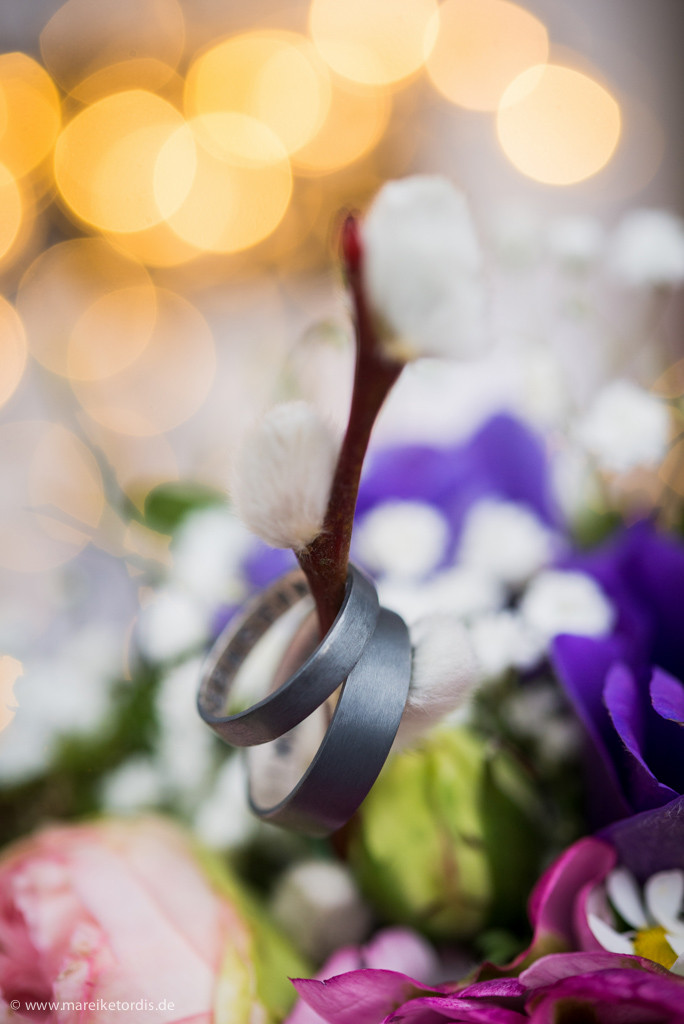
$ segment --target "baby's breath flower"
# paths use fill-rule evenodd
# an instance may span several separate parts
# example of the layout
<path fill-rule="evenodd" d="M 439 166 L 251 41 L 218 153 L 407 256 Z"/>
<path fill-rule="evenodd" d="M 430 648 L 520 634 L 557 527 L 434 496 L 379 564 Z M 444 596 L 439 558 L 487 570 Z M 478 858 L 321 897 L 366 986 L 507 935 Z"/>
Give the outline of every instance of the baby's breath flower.
<path fill-rule="evenodd" d="M 658 209 L 639 209 L 628 212 L 619 223 L 612 239 L 611 254 L 611 265 L 616 276 L 627 284 L 635 286 L 675 287 L 684 283 L 684 220 L 667 211 Z"/>
<path fill-rule="evenodd" d="M 601 468 L 620 473 L 641 466 L 656 466 L 663 458 L 667 450 L 670 431 L 670 419 L 667 405 L 657 396 L 627 380 L 618 380 L 610 383 L 600 392 L 578 427 L 579 437 L 589 452 L 595 456 Z"/>

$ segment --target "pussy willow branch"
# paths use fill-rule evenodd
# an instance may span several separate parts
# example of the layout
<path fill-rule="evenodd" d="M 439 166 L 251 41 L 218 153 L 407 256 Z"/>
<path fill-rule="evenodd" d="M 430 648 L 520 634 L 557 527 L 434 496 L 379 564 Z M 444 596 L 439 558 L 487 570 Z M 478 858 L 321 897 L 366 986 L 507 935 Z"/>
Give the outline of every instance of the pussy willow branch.
<path fill-rule="evenodd" d="M 379 342 L 377 332 L 365 298 L 362 276 L 363 255 L 356 219 L 350 214 L 345 221 L 342 232 L 342 253 L 347 282 L 353 305 L 356 348 L 355 376 L 349 418 L 334 476 L 322 531 L 307 548 L 298 553 L 298 560 L 307 577 L 316 606 L 321 636 L 325 635 L 334 621 L 344 596 L 354 516 L 362 467 L 373 426 L 384 400 L 399 376 L 404 364 L 386 357 Z"/>

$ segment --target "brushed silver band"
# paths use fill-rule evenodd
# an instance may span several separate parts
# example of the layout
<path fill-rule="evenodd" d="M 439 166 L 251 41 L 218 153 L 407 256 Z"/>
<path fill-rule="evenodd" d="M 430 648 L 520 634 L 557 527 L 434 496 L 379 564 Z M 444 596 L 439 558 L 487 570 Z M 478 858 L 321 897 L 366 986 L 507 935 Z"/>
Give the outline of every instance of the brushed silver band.
<path fill-rule="evenodd" d="M 375 630 L 379 611 L 377 592 L 373 583 L 355 566 L 350 565 L 343 604 L 331 628 L 315 650 L 299 669 L 277 689 L 247 709 L 231 715 L 225 713 L 228 698 L 238 670 L 256 644 L 276 620 L 310 592 L 301 570 L 293 570 L 255 598 L 235 622 L 231 622 L 219 637 L 210 653 L 203 672 L 197 702 L 200 715 L 226 742 L 236 746 L 252 746 L 276 739 L 292 729 L 316 710 L 345 681 L 363 653 Z"/>
<path fill-rule="evenodd" d="M 372 787 L 387 757 L 398 729 L 408 694 L 411 669 L 411 650 L 408 630 L 403 620 L 391 611 L 381 608 L 376 627 L 360 658 L 347 677 L 329 726 L 313 759 L 299 781 L 285 797 L 269 808 L 257 805 L 250 789 L 249 798 L 252 809 L 262 820 L 314 836 L 325 836 L 337 830 L 353 815 Z M 272 744 L 271 774 L 287 777 L 286 763 L 289 755 L 287 737 Z"/>

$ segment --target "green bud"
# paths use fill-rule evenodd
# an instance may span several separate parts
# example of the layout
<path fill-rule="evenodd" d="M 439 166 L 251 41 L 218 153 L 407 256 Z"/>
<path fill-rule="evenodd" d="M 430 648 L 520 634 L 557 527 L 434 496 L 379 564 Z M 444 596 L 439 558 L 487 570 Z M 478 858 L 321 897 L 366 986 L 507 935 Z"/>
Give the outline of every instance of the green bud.
<path fill-rule="evenodd" d="M 536 802 L 524 772 L 511 756 L 466 728 L 439 729 L 428 735 L 420 746 L 396 755 L 389 761 L 361 809 L 349 856 L 365 895 L 387 920 L 408 924 L 437 939 L 464 939 L 476 935 L 494 915 L 501 926 L 524 916 L 524 904 L 538 869 L 539 850 Z"/>

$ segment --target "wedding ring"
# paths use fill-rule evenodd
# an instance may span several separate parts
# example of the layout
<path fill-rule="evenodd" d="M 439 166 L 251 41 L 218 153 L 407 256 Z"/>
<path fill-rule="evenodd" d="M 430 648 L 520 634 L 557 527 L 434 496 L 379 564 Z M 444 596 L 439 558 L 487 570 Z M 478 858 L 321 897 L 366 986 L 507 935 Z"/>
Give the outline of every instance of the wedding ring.
<path fill-rule="evenodd" d="M 411 668 L 411 650 L 408 630 L 403 620 L 395 613 L 381 607 L 374 633 L 344 684 L 330 724 L 316 753 L 299 781 L 279 802 L 267 807 L 257 804 L 254 795 L 254 785 L 250 780 L 249 801 L 252 809 L 262 820 L 314 836 L 325 836 L 335 831 L 350 819 L 372 787 L 387 757 L 398 729 L 408 694 Z M 262 767 L 274 781 L 287 780 L 292 739 L 284 736 L 258 751 Z"/>
<path fill-rule="evenodd" d="M 250 746 L 274 740 L 292 729 L 311 714 L 347 679 L 374 633 L 379 613 L 378 596 L 374 585 L 356 566 L 350 565 L 343 603 L 330 629 L 312 654 L 290 678 L 274 691 L 250 707 L 234 714 L 226 714 L 227 701 L 239 669 L 253 648 L 276 620 L 310 592 L 303 573 L 299 569 L 288 573 L 251 602 L 237 621 L 229 623 L 214 645 L 203 672 L 198 697 L 198 707 L 201 717 L 227 742 L 236 746 Z"/>

